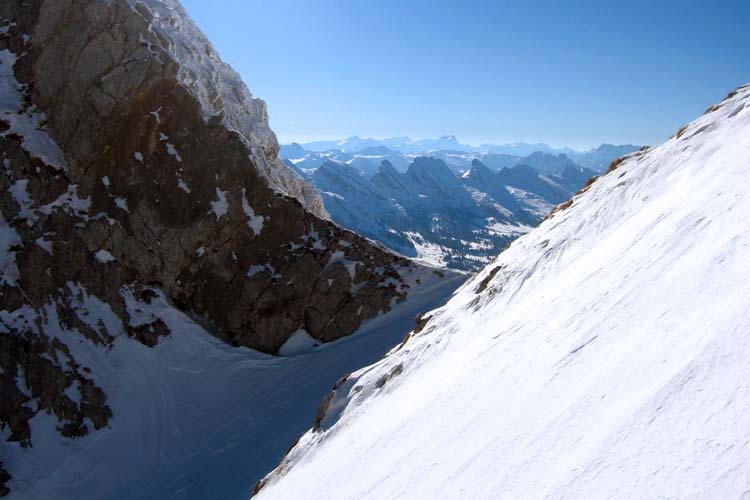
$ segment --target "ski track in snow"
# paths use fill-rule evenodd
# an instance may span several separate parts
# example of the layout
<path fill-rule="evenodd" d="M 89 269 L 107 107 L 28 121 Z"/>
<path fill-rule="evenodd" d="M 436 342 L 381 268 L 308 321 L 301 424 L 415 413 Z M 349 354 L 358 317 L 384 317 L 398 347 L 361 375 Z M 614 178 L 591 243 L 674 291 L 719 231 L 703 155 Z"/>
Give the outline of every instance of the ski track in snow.
<path fill-rule="evenodd" d="M 750 493 L 750 259 L 750 193 L 746 179 L 750 165 L 750 88 L 745 87 L 716 110 L 701 117 L 663 145 L 629 157 L 617 170 L 599 179 L 570 206 L 522 237 L 433 315 L 433 319 L 400 350 L 351 376 L 334 396 L 322 430 L 307 432 L 259 493 L 258 499 L 374 499 L 663 498 L 746 499 Z M 476 290 L 486 277 L 489 287 L 477 295 Z"/>

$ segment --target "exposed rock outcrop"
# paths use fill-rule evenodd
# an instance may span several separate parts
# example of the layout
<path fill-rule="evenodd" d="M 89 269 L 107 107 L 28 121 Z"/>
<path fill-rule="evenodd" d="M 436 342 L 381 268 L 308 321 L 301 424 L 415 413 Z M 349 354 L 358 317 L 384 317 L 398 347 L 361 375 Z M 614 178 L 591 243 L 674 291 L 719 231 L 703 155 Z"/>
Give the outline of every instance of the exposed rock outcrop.
<path fill-rule="evenodd" d="M 68 344 L 71 338 L 108 346 L 119 336 L 128 336 L 151 347 L 170 331 L 162 321 L 143 312 L 159 293 L 179 308 L 201 318 L 219 338 L 273 354 L 296 331 L 303 329 L 317 340 L 330 341 L 351 333 L 365 320 L 387 310 L 407 295 L 404 277 L 415 265 L 328 221 L 316 189 L 278 161 L 276 140 L 268 125 L 265 103 L 252 97 L 236 73 L 224 64 L 178 3 L 172 0 L 32 0 L 0 3 L 0 367 L 0 425 L 11 429 L 10 439 L 26 445 L 34 443 L 27 422 L 37 411 L 53 412 L 63 435 L 74 437 L 106 425 L 112 414 L 104 393 Z M 106 316 L 89 314 L 93 309 L 106 312 Z"/>
<path fill-rule="evenodd" d="M 39 1 L 34 7 L 6 5 L 4 18 L 27 19 L 8 28 L 5 65 L 17 58 L 14 74 L 25 87 L 23 108 L 17 113 L 36 114 L 59 150 L 44 156 L 24 146 L 29 142 L 7 119 L 2 141 L 5 166 L 4 215 L 21 239 L 17 261 L 26 298 L 37 307 L 47 299 L 49 290 L 69 281 L 90 283 L 108 301 L 116 301 L 122 284 L 147 283 L 158 285 L 179 305 L 209 319 L 235 343 L 273 352 L 300 325 L 316 338 L 332 339 L 353 331 L 358 316 L 367 318 L 387 308 L 391 298 L 404 296 L 388 279 L 399 280 L 398 267 L 410 264 L 307 212 L 296 199 L 281 195 L 268 177 L 287 178 L 275 170 L 276 141 L 268 128 L 263 102 L 252 99 L 240 81 L 225 80 L 222 70 L 205 76 L 207 61 L 176 60 L 195 31 L 177 4 L 153 2 L 154 12 L 142 3 L 88 1 L 75 2 Z M 176 24 L 176 39 L 164 39 L 169 23 Z M 34 290 L 25 290 L 23 285 L 34 272 Z M 206 116 L 209 101 L 217 115 Z M 304 181 L 283 180 L 288 187 Z M 41 238 L 50 244 L 28 245 Z M 115 290 L 100 290 L 109 281 Z M 20 34 L 31 32 L 31 44 Z M 202 86 L 202 78 L 215 86 Z"/>

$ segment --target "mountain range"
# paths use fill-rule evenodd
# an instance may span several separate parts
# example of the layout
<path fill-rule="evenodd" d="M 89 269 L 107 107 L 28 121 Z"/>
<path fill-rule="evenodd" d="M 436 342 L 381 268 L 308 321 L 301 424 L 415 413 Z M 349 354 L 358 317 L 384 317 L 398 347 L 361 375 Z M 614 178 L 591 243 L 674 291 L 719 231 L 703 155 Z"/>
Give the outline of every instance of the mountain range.
<path fill-rule="evenodd" d="M 542 174 L 524 164 L 493 171 L 475 158 L 470 169 L 458 176 L 439 158 L 417 156 L 404 172 L 400 172 L 387 160 L 383 160 L 376 173 L 369 177 L 350 164 L 327 160 L 311 174 L 310 178 L 322 194 L 326 209 L 336 223 L 382 243 L 406 256 L 437 266 L 470 271 L 481 269 L 489 260 L 514 239 L 530 230 L 558 203 L 565 201 L 595 173 L 590 170 L 570 165 L 552 173 Z"/>
<path fill-rule="evenodd" d="M 524 157 L 500 153 L 478 153 L 454 151 L 435 151 L 417 155 L 407 155 L 382 145 L 368 145 L 356 152 L 346 152 L 339 149 L 322 152 L 309 151 L 297 143 L 279 148 L 285 164 L 310 180 L 321 192 L 324 206 L 334 222 L 377 241 L 402 254 L 433 265 L 468 271 L 479 270 L 515 238 L 527 232 L 546 216 L 553 206 L 566 200 L 582 187 L 588 179 L 598 174 L 615 159 L 614 155 L 639 149 L 634 146 L 602 146 L 586 154 L 587 163 L 597 169 L 580 166 L 566 154 L 536 151 Z"/>
<path fill-rule="evenodd" d="M 574 165 L 592 170 L 598 173 L 606 169 L 613 160 L 638 150 L 641 146 L 629 145 L 615 146 L 606 143 L 586 152 L 577 152 L 569 149 L 563 150 L 555 150 L 545 145 L 527 145 L 529 148 L 505 148 L 505 151 L 524 151 L 522 155 L 502 151 L 502 146 L 490 152 L 486 149 L 476 150 L 468 146 L 461 146 L 465 149 L 430 149 L 421 143 L 408 148 L 402 148 L 391 141 L 347 141 L 332 143 L 317 143 L 312 145 L 334 145 L 339 147 L 323 150 L 311 149 L 309 144 L 304 145 L 296 143 L 280 146 L 279 155 L 286 164 L 300 172 L 309 174 L 327 160 L 348 163 L 367 175 L 374 175 L 383 160 L 387 160 L 399 171 L 404 172 L 415 156 L 428 156 L 441 159 L 455 172 L 460 174 L 471 168 L 472 160 L 479 160 L 492 170 L 497 170 L 522 164 L 532 166 L 541 173 L 553 173 L 569 165 Z M 374 142 L 364 146 L 363 142 Z"/>

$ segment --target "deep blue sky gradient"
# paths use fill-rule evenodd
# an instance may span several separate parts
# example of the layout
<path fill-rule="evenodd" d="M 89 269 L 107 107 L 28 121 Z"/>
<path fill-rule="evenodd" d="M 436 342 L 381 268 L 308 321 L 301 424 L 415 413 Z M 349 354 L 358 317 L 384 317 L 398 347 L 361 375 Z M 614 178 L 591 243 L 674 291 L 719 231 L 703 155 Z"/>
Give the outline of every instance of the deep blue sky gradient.
<path fill-rule="evenodd" d="M 268 102 L 272 126 L 282 142 L 345 137 L 351 135 L 381 137 L 407 135 L 416 138 L 453 134 L 467 143 L 527 141 L 582 148 L 603 142 L 657 144 L 740 84 L 750 81 L 750 1 L 608 1 L 529 0 L 525 1 L 356 0 L 183 0 L 184 5 L 226 61 L 240 73 L 254 95 Z"/>

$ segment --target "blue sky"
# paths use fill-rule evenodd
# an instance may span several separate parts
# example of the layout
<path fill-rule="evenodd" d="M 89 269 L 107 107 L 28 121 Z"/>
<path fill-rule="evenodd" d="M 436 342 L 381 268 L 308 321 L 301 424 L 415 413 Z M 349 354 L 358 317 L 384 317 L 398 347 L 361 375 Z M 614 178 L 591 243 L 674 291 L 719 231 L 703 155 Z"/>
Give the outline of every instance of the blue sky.
<path fill-rule="evenodd" d="M 750 80 L 750 28 L 750 1 L 591 1 L 293 0 L 181 0 L 225 60 L 240 73 L 254 95 L 267 101 L 272 127 L 282 142 L 353 136 L 384 137 L 406 135 L 416 138 L 453 134 L 467 143 L 527 141 L 582 148 L 604 142 L 654 144 L 662 141 L 737 86 Z"/>

